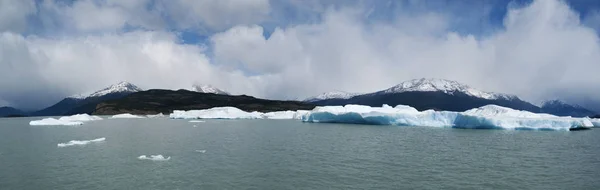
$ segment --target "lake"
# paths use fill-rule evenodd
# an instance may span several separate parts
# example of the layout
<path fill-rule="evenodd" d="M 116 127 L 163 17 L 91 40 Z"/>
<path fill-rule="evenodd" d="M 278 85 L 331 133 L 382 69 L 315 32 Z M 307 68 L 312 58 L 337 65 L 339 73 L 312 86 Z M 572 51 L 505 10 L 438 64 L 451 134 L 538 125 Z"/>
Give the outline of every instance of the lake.
<path fill-rule="evenodd" d="M 186 120 L 171 120 L 167 118 L 135 119 L 108 119 L 88 122 L 80 126 L 29 126 L 28 122 L 37 118 L 2 118 L 0 122 L 0 189 L 7 189 L 368 189 L 600 189 L 600 129 L 581 131 L 536 131 L 480 130 L 422 127 L 377 126 L 361 125 L 307 123 L 293 120 L 206 120 L 202 123 L 191 123 Z M 105 137 L 104 141 L 72 146 L 58 147 L 58 143 L 66 143 L 72 140 L 91 140 Z M 142 155 L 160 155 L 171 159 L 160 161 L 138 159 Z"/>

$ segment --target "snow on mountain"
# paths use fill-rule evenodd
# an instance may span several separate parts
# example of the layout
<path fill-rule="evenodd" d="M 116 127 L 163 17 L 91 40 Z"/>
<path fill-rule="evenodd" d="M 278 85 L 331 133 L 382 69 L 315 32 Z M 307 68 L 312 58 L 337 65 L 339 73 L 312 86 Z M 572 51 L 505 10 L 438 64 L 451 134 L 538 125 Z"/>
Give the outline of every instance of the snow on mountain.
<path fill-rule="evenodd" d="M 569 104 L 561 100 L 555 99 L 551 100 L 547 100 L 543 101 L 542 100 L 541 107 L 568 107 L 579 108 L 583 108 L 582 106 Z"/>
<path fill-rule="evenodd" d="M 223 90 L 222 90 L 210 85 L 193 85 L 191 89 L 193 91 L 199 92 L 202 93 L 211 93 L 225 95 L 230 95 L 229 93 Z"/>
<path fill-rule="evenodd" d="M 101 90 L 95 92 L 88 95 L 80 94 L 73 95 L 68 97 L 68 98 L 77 99 L 82 100 L 80 99 L 85 99 L 91 97 L 98 97 L 103 96 L 108 94 L 119 93 L 132 93 L 142 91 L 142 89 L 128 82 L 120 82 L 118 83 L 110 86 Z"/>
<path fill-rule="evenodd" d="M 351 93 L 340 91 L 334 91 L 330 92 L 327 92 L 316 96 L 310 97 L 304 100 L 306 102 L 311 102 L 323 100 L 332 99 L 348 99 L 361 94 L 355 93 Z"/>
<path fill-rule="evenodd" d="M 563 101 L 554 99 L 556 100 L 551 100 L 543 101 L 541 105 L 541 112 L 548 113 L 560 116 L 570 116 L 579 117 L 592 116 L 598 114 L 593 111 L 587 109 L 579 105 L 577 105 L 569 104 Z"/>
<path fill-rule="evenodd" d="M 440 91 L 449 94 L 453 94 L 457 92 L 463 93 L 472 96 L 489 100 L 504 99 L 510 100 L 511 99 L 516 99 L 517 97 L 513 95 L 499 93 L 487 92 L 476 89 L 464 84 L 455 81 L 443 79 L 429 78 L 422 78 L 420 79 L 415 79 L 403 82 L 395 86 L 385 90 L 378 92 L 379 93 L 389 94 L 391 93 L 414 92 L 429 92 Z"/>
<path fill-rule="evenodd" d="M 120 82 L 120 83 L 112 85 L 106 88 L 99 91 L 95 92 L 88 96 L 89 97 L 96 97 L 103 96 L 108 94 L 117 93 L 132 93 L 142 91 L 142 89 L 130 83 L 126 82 Z"/>

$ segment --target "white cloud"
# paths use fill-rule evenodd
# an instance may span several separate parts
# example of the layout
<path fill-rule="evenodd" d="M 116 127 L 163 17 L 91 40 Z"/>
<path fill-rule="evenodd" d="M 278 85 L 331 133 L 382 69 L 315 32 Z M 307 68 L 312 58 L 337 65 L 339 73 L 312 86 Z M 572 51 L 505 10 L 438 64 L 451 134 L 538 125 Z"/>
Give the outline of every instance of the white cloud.
<path fill-rule="evenodd" d="M 581 23 L 577 14 L 561 1 L 551 0 L 538 0 L 527 6 L 510 10 L 504 21 L 504 28 L 482 38 L 448 31 L 453 18 L 433 12 L 400 14 L 388 21 L 367 21 L 365 17 L 369 10 L 350 8 L 328 9 L 317 23 L 293 25 L 276 29 L 266 38 L 262 26 L 254 25 L 270 13 L 268 1 L 245 1 L 241 2 L 227 1 L 186 1 L 180 0 L 162 8 L 138 10 L 152 14 L 155 9 L 162 14 L 181 13 L 169 16 L 182 19 L 177 22 L 184 28 L 205 25 L 212 29 L 229 29 L 211 36 L 207 47 L 181 44 L 175 33 L 160 31 L 138 31 L 55 38 L 28 36 L 7 32 L 0 34 L 0 89 L 12 89 L 0 91 L 0 97 L 15 106 L 31 108 L 41 104 L 49 104 L 66 95 L 92 91 L 118 81 L 126 80 L 147 88 L 189 88 L 192 83 L 210 84 L 231 92 L 279 99 L 302 98 L 326 91 L 339 90 L 354 92 L 368 92 L 382 89 L 412 78 L 433 77 L 457 80 L 484 90 L 513 93 L 532 101 L 549 97 L 582 97 L 600 101 L 595 95 L 600 91 L 600 76 L 595 74 L 600 67 L 596 62 L 600 57 L 599 39 L 595 31 Z M 147 3 L 143 1 L 93 1 L 83 0 L 81 5 L 68 5 L 68 9 L 87 10 L 77 6 L 88 6 L 89 12 L 116 11 L 108 18 L 82 18 L 98 25 L 72 24 L 80 21 L 70 20 L 71 26 L 83 31 L 99 31 L 116 29 L 126 25 L 161 26 L 146 20 L 135 21 L 134 16 L 140 14 L 126 11 Z M 81 11 L 70 15 L 80 15 L 88 11 Z M 54 5 L 62 10 L 67 5 Z"/>
<path fill-rule="evenodd" d="M 0 32 L 6 31 L 21 32 L 27 30 L 27 18 L 36 12 L 36 9 L 34 0 L 2 0 L 0 3 Z"/>
<path fill-rule="evenodd" d="M 577 96 L 594 96 L 600 89 L 600 76 L 594 74 L 600 67 L 596 62 L 600 56 L 599 39 L 593 30 L 581 24 L 576 13 L 561 1 L 536 1 L 525 7 L 510 10 L 505 21 L 505 29 L 484 38 L 465 36 L 446 31 L 446 19 L 434 13 L 414 15 L 401 15 L 391 23 L 364 23 L 362 15 L 354 10 L 331 10 L 327 12 L 322 23 L 311 25 L 299 25 L 277 30 L 267 40 L 263 37 L 261 28 L 257 26 L 239 26 L 214 36 L 215 59 L 226 65 L 241 65 L 253 72 L 269 73 L 263 76 L 267 82 L 264 92 L 266 97 L 291 98 L 297 96 L 304 96 L 334 89 L 356 92 L 366 92 L 384 88 L 411 78 L 430 77 L 453 79 L 487 90 L 514 93 L 532 101 L 558 95 L 562 97 Z"/>
<path fill-rule="evenodd" d="M 125 0 L 121 1 L 115 0 L 79 0 L 69 3 L 53 0 L 45 0 L 41 7 L 41 18 L 48 25 L 60 25 L 62 29 L 73 30 L 79 32 L 103 32 L 107 31 L 112 32 L 121 30 L 127 26 L 137 27 L 154 30 L 157 29 L 163 29 L 165 25 L 164 21 L 160 14 L 160 11 L 155 7 L 150 7 L 151 0 Z"/>
<path fill-rule="evenodd" d="M 143 88 L 188 88 L 196 82 L 228 87 L 230 83 L 251 87 L 248 83 L 235 81 L 247 81 L 239 78 L 243 76 L 234 72 L 224 73 L 209 63 L 208 58 L 203 54 L 204 49 L 198 46 L 179 44 L 175 34 L 162 32 L 130 32 L 130 33 L 55 39 L 50 39 L 34 37 L 25 37 L 12 33 L 1 33 L 0 38 L 0 76 L 4 79 L 0 81 L 0 89 L 11 89 L 0 91 L 0 96 L 19 107 L 32 108 L 41 104 L 47 105 L 63 97 L 77 93 L 90 92 L 123 80 L 129 81 Z"/>
<path fill-rule="evenodd" d="M 270 12 L 270 5 L 268 0 L 172 0 L 174 1 L 161 2 L 165 10 L 179 28 L 190 28 L 205 27 L 210 30 L 220 30 L 240 24 L 253 24 L 258 23 L 266 19 Z"/>

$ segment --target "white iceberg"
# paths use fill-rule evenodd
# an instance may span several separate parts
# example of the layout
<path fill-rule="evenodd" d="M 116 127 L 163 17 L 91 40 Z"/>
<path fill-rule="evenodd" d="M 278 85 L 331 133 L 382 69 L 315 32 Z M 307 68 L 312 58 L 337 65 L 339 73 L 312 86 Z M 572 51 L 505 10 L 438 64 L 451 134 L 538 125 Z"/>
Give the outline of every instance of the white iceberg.
<path fill-rule="evenodd" d="M 269 112 L 262 114 L 262 117 L 265 119 L 299 119 L 303 118 L 301 117 L 307 114 L 311 112 L 307 110 L 288 111 L 290 110 L 287 111 L 283 111 Z"/>
<path fill-rule="evenodd" d="M 56 145 L 59 147 L 65 147 L 78 145 L 83 146 L 81 145 L 86 145 L 91 143 L 95 143 L 102 142 L 106 140 L 106 138 L 102 137 L 104 138 L 100 138 L 91 140 L 72 140 L 66 143 L 60 143 Z"/>
<path fill-rule="evenodd" d="M 600 127 L 600 119 L 591 119 L 591 121 L 594 127 Z"/>
<path fill-rule="evenodd" d="M 61 120 L 53 118 L 46 118 L 44 119 L 31 121 L 30 120 L 29 125 L 36 126 L 55 126 L 64 125 L 68 126 L 81 125 L 83 124 L 83 122 L 75 121 L 69 121 Z"/>
<path fill-rule="evenodd" d="M 395 107 L 384 105 L 381 107 L 373 107 L 357 105 L 348 105 L 344 106 L 331 106 L 317 107 L 301 118 L 304 122 L 337 123 L 369 124 L 380 125 L 417 126 L 445 127 L 483 129 L 522 129 L 545 130 L 569 130 L 573 128 L 583 128 L 593 127 L 594 125 L 589 118 L 580 118 L 562 117 L 546 114 L 540 114 L 516 110 L 494 105 L 489 105 L 476 108 L 462 112 L 438 111 L 428 110 L 421 112 L 409 106 L 399 105 Z"/>
<path fill-rule="evenodd" d="M 170 118 L 175 119 L 258 119 L 262 118 L 262 112 L 247 112 L 234 107 L 216 107 L 208 109 L 200 110 L 192 110 L 186 111 L 176 110 L 170 114 Z"/>
<path fill-rule="evenodd" d="M 165 115 L 161 113 L 153 115 L 146 115 L 147 118 L 151 118 L 164 117 Z"/>
<path fill-rule="evenodd" d="M 102 118 L 97 116 L 91 116 L 87 114 L 76 114 L 78 115 L 66 116 L 60 117 L 59 119 L 51 118 L 47 118 L 39 120 L 30 121 L 29 125 L 65 125 L 69 126 L 76 125 L 82 125 L 84 121 L 85 122 L 89 121 L 102 120 Z"/>
<path fill-rule="evenodd" d="M 68 121 L 77 121 L 82 122 L 91 121 L 102 120 L 102 118 L 98 116 L 91 116 L 87 114 L 75 114 L 77 115 L 68 116 L 64 116 L 59 118 L 59 120 Z"/>
<path fill-rule="evenodd" d="M 130 113 L 127 113 L 123 114 L 114 115 L 110 118 L 115 119 L 133 119 L 144 118 L 146 117 L 136 115 L 128 114 Z"/>
<path fill-rule="evenodd" d="M 166 161 L 170 160 L 171 157 L 165 157 L 162 155 L 152 155 L 148 156 L 144 155 L 142 155 L 138 157 L 138 159 L 143 160 L 160 161 Z"/>
<path fill-rule="evenodd" d="M 193 123 L 202 123 L 206 121 L 201 120 L 191 120 L 188 122 Z"/>

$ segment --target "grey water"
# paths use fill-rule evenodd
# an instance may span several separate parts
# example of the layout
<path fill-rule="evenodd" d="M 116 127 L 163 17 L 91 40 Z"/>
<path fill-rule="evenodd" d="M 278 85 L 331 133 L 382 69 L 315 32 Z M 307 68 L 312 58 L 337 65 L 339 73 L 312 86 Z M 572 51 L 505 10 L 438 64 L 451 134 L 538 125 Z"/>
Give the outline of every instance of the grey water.
<path fill-rule="evenodd" d="M 36 118 L 0 119 L 0 189 L 569 189 L 600 189 L 600 129 L 573 132 L 563 131 L 534 131 L 478 130 L 423 127 L 405 127 L 306 123 L 290 120 L 207 120 L 203 123 L 190 123 L 185 120 L 171 120 L 167 118 L 139 119 L 109 119 L 88 122 L 80 126 L 29 126 L 28 122 Z M 106 141 L 79 146 L 59 147 L 56 144 L 76 140 L 88 140 L 106 137 Z M 139 160 L 139 155 L 158 155 L 172 158 L 167 161 Z"/>

